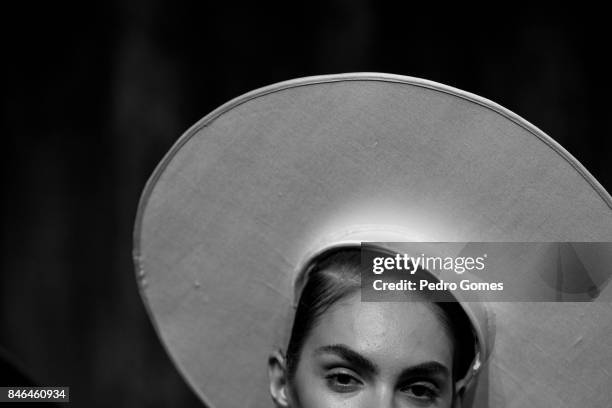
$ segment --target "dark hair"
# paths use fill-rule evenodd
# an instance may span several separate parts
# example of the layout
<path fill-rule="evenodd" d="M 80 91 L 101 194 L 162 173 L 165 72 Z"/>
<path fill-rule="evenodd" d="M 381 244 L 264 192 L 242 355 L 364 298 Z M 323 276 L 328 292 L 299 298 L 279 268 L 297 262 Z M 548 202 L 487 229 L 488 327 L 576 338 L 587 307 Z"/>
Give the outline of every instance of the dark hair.
<path fill-rule="evenodd" d="M 301 351 L 308 336 L 319 318 L 334 304 L 341 299 L 348 296 L 361 288 L 361 253 L 360 248 L 342 248 L 330 251 L 316 258 L 306 271 L 307 275 L 306 283 L 302 290 L 297 306 L 291 334 L 286 354 L 287 364 L 287 376 L 290 381 L 293 377 L 298 365 Z M 453 378 L 457 380 L 463 377 L 467 372 L 475 356 L 475 338 L 470 321 L 459 303 L 455 302 L 428 302 L 451 336 L 454 342 L 453 371 Z"/>

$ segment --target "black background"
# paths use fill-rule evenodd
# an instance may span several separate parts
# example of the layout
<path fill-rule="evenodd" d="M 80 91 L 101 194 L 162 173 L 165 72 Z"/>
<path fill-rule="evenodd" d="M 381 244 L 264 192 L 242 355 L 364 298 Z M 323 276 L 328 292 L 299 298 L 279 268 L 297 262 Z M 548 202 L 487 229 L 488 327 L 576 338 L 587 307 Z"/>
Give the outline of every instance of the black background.
<path fill-rule="evenodd" d="M 217 106 L 247 91 L 282 80 L 311 75 L 357 71 L 387 72 L 426 78 L 481 95 L 511 109 L 545 131 L 572 153 L 608 190 L 612 190 L 612 147 L 606 89 L 609 70 L 609 24 L 602 9 L 539 10 L 512 5 L 491 4 L 488 8 L 449 8 L 433 1 L 429 6 L 356 0 L 297 3 L 182 3 L 160 0 L 119 0 L 94 3 L 20 3 L 2 11 L 2 100 L 3 152 L 2 271 L 0 275 L 0 346 L 10 362 L 2 376 L 6 386 L 20 374 L 41 385 L 70 385 L 72 406 L 121 407 L 201 406 L 168 359 L 148 320 L 138 294 L 131 262 L 131 234 L 139 194 L 156 164 L 184 130 Z"/>

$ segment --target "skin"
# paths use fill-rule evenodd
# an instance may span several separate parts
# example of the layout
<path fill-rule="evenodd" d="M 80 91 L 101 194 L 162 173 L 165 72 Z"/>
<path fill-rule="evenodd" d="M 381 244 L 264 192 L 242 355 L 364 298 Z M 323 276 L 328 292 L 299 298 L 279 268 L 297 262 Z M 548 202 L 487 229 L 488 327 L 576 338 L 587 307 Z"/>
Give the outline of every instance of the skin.
<path fill-rule="evenodd" d="M 341 300 L 328 309 L 313 328 L 303 347 L 293 381 L 287 381 L 284 358 L 280 352 L 273 354 L 269 359 L 270 391 L 278 408 L 365 408 L 454 407 L 452 369 L 453 341 L 433 310 L 425 302 L 361 302 L 359 292 Z"/>

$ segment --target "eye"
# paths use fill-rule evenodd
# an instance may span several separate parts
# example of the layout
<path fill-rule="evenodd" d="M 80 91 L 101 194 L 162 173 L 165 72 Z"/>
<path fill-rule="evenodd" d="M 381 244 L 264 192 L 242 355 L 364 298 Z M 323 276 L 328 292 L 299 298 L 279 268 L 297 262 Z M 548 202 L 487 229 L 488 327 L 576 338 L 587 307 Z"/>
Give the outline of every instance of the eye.
<path fill-rule="evenodd" d="M 410 398 L 419 402 L 428 403 L 434 402 L 439 396 L 439 391 L 437 387 L 433 384 L 429 382 L 424 381 L 420 382 L 414 383 L 402 388 L 402 392 L 403 392 Z"/>
<path fill-rule="evenodd" d="M 359 389 L 363 384 L 356 376 L 351 373 L 343 371 L 336 372 L 331 372 L 325 376 L 328 387 L 333 391 L 343 393 L 353 392 Z"/>

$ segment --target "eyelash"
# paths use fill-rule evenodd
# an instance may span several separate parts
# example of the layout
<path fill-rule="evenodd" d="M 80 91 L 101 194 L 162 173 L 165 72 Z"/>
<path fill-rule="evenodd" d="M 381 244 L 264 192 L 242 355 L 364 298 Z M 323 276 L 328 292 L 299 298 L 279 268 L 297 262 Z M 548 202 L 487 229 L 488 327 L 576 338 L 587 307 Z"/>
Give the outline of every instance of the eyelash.
<path fill-rule="evenodd" d="M 329 388 L 336 392 L 345 393 L 356 391 L 359 386 L 363 385 L 363 382 L 354 375 L 347 372 L 342 371 L 338 372 L 333 372 L 325 376 Z M 436 400 L 440 394 L 437 386 L 428 381 L 421 381 L 419 382 L 415 382 L 401 388 L 401 391 L 409 395 L 409 397 L 421 402 L 432 402 Z M 346 384 L 346 381 L 338 381 L 341 379 L 348 380 L 349 384 Z M 411 393 L 407 391 L 412 390 Z"/>
<path fill-rule="evenodd" d="M 421 401 L 428 402 L 432 402 L 436 400 L 439 395 L 439 391 L 437 387 L 433 384 L 428 381 L 422 381 L 420 382 L 412 383 L 409 385 L 402 388 L 401 391 L 407 393 L 412 398 Z M 415 388 L 422 392 L 415 393 Z M 412 392 L 407 392 L 408 390 L 412 390 Z"/>
<path fill-rule="evenodd" d="M 356 391 L 355 390 L 364 383 L 354 375 L 343 371 L 341 372 L 333 372 L 325 376 L 327 383 L 328 387 L 334 391 L 343 393 Z M 349 384 L 344 384 L 345 381 L 338 381 L 341 379 L 349 381 Z"/>

